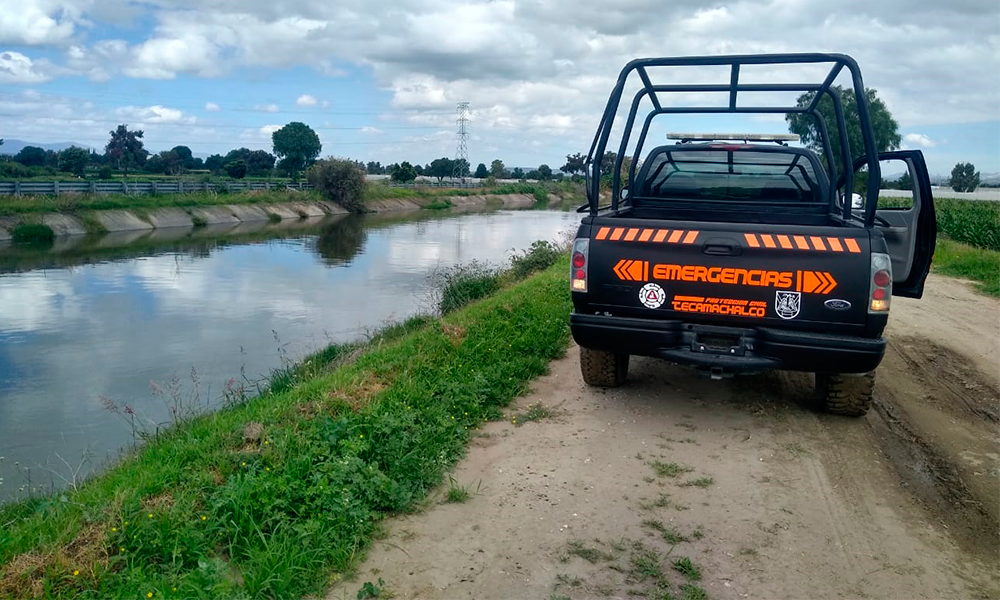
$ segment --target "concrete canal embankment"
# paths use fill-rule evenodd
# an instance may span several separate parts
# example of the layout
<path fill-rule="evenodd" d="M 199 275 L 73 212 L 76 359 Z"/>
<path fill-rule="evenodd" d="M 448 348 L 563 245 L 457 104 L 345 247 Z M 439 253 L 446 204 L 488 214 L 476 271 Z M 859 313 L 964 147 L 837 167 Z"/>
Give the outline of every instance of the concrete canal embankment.
<path fill-rule="evenodd" d="M 152 209 L 127 209 L 88 211 L 84 213 L 58 212 L 0 217 L 0 241 L 11 239 L 13 230 L 20 224 L 35 223 L 48 226 L 56 236 L 83 235 L 99 230 L 110 232 L 148 230 L 166 228 L 229 224 L 275 220 L 292 220 L 348 213 L 344 208 L 336 204 L 320 200 L 305 200 L 289 202 L 264 204 L 222 204 L 215 206 L 181 207 L 168 207 Z M 422 209 L 434 202 L 445 200 L 452 206 L 458 208 L 484 207 L 488 205 L 510 208 L 529 208 L 537 202 L 532 196 L 523 194 L 455 196 L 431 198 L 403 198 L 370 201 L 367 205 L 370 211 L 378 213 Z"/>

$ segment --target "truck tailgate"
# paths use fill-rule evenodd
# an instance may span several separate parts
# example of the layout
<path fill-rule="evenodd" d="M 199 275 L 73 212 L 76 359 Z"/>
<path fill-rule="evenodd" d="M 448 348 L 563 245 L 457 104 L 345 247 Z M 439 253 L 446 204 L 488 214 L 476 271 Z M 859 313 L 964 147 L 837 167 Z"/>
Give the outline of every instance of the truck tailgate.
<path fill-rule="evenodd" d="M 786 328 L 822 330 L 827 324 L 865 326 L 868 314 L 870 267 L 869 231 L 861 228 L 691 222 L 610 217 L 594 217 L 590 225 L 587 302 L 595 312 L 605 311 L 615 315 L 686 320 L 744 326 L 779 324 Z"/>

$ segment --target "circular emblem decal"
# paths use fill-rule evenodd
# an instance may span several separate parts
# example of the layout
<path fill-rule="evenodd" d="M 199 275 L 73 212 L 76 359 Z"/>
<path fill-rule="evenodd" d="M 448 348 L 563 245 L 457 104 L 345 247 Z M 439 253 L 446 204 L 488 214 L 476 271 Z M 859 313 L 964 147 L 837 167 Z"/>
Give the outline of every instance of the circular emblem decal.
<path fill-rule="evenodd" d="M 666 301 L 666 293 L 660 285 L 653 283 L 648 283 L 642 287 L 639 293 L 639 300 L 645 307 L 653 309 L 658 308 Z"/>

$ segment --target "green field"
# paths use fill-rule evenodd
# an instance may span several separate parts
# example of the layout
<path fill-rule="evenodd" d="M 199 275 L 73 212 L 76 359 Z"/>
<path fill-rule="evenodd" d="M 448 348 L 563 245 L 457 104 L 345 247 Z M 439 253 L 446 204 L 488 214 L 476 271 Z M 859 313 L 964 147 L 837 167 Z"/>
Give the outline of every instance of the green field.
<path fill-rule="evenodd" d="M 149 437 L 148 442 L 107 472 L 67 492 L 31 498 L 0 508 L 0 597 L 107 598 L 292 598 L 322 593 L 329 583 L 357 565 L 386 515 L 414 510 L 463 454 L 468 439 L 482 422 L 503 417 L 501 409 L 526 390 L 529 381 L 546 371 L 549 362 L 563 353 L 568 342 L 569 293 L 566 283 L 568 259 L 564 254 L 552 268 L 441 318 L 416 318 L 382 332 L 365 345 L 330 346 L 292 370 L 275 374 L 272 390 L 250 399 L 231 386 L 227 391 L 230 406 Z"/>

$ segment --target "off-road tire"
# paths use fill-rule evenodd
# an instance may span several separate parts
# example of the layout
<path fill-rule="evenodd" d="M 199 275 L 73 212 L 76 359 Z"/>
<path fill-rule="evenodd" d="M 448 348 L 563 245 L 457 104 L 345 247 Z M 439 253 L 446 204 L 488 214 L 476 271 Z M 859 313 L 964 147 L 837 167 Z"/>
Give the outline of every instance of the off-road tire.
<path fill-rule="evenodd" d="M 611 352 L 596 350 L 580 347 L 580 365 L 583 378 L 588 385 L 600 387 L 618 387 L 626 381 L 629 363 L 629 354 L 616 354 Z"/>
<path fill-rule="evenodd" d="M 875 384 L 875 370 L 867 373 L 858 375 L 830 373 L 816 373 L 815 377 L 817 400 L 819 406 L 823 411 L 834 414 L 856 417 L 864 416 L 869 410 L 871 406 Z"/>

